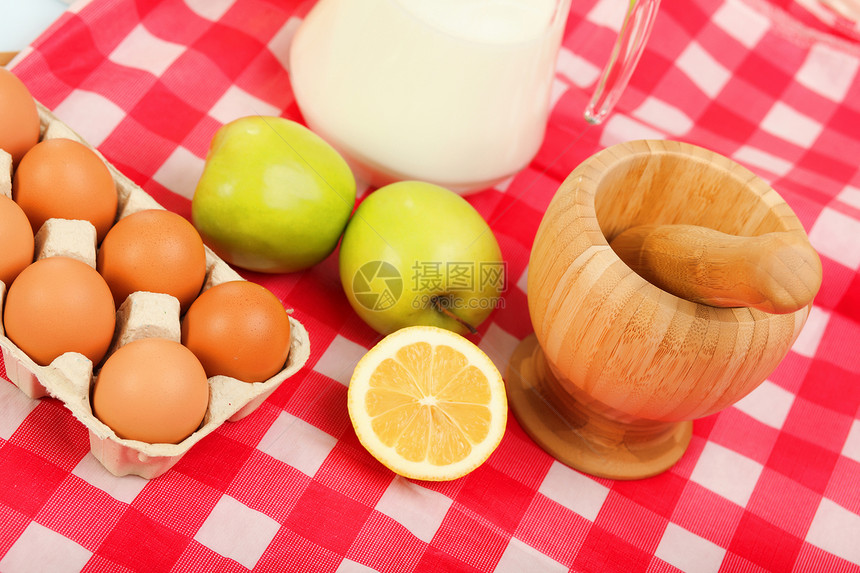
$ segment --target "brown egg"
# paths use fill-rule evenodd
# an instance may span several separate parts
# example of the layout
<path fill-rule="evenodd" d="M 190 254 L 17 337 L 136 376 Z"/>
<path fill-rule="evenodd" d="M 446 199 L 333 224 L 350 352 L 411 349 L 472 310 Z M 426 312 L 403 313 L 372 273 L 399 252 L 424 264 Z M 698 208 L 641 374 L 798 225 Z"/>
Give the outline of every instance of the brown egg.
<path fill-rule="evenodd" d="M 96 379 L 92 397 L 93 414 L 121 438 L 151 443 L 179 443 L 195 431 L 203 421 L 209 402 L 209 388 L 204 369 L 192 352 L 177 342 L 160 338 L 147 338 L 131 342 L 121 347 L 106 360 Z"/>
<path fill-rule="evenodd" d="M 90 221 L 96 228 L 98 241 L 102 240 L 116 218 L 118 198 L 114 182 L 104 161 L 93 151 L 86 146 L 71 139 L 58 138 L 41 141 L 26 153 L 14 174 L 12 196 L 28 216 L 34 232 L 38 232 L 43 223 L 50 218 L 77 219 Z"/>
<path fill-rule="evenodd" d="M 27 217 L 16 203 L 4 195 L 0 195 L 0 249 L 0 279 L 8 288 L 19 273 L 33 261 L 34 253 L 34 236 Z"/>
<path fill-rule="evenodd" d="M 40 124 L 36 102 L 25 85 L 20 79 L 7 69 L 0 67 L 0 127 L 0 148 L 8 152 L 12 157 L 13 165 L 17 165 L 26 152 L 38 142 L 40 131 Z"/>
<path fill-rule="evenodd" d="M 114 331 L 116 312 L 109 288 L 102 277 L 89 265 L 72 258 L 57 256 L 36 261 L 21 272 L 9 288 L 4 311 L 4 324 L 7 336 L 36 363 L 45 366 L 65 352 L 78 352 L 90 359 L 95 366 L 102 360 L 111 342 Z"/>
<path fill-rule="evenodd" d="M 225 375 L 247 382 L 265 381 L 283 369 L 289 352 L 291 331 L 289 317 L 279 299 L 262 285 L 242 280 L 222 283 L 204 291 L 190 307 L 181 324 L 182 342 L 193 351 L 203 365 L 208 376 Z"/>
<path fill-rule="evenodd" d="M 183 313 L 199 293 L 205 278 L 206 269 L 205 250 L 202 240 L 196 229 L 182 216 L 170 211 L 158 209 L 137 212 L 119 220 L 109 232 L 100 246 L 97 256 L 97 268 L 109 285 L 118 307 L 132 292 L 145 291 L 169 294 L 177 298 Z"/>

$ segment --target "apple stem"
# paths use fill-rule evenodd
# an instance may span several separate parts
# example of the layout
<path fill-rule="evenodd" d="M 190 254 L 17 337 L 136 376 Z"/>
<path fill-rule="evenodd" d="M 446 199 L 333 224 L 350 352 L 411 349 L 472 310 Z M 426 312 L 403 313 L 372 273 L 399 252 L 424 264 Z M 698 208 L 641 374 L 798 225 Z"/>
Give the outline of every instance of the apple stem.
<path fill-rule="evenodd" d="M 458 316 L 449 309 L 446 306 L 443 301 L 444 296 L 434 295 L 430 297 L 430 302 L 437 311 L 461 324 L 467 328 L 471 334 L 477 334 L 478 332 L 476 328 Z"/>

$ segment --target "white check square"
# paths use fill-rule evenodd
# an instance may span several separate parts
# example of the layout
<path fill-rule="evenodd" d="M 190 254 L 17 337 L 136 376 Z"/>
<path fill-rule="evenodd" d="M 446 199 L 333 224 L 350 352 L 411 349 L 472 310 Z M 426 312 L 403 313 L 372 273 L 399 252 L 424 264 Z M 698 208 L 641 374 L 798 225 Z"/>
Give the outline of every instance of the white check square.
<path fill-rule="evenodd" d="M 519 573 L 527 571 L 532 571 L 544 573 L 564 573 L 569 570 L 568 566 L 558 562 L 516 538 L 512 537 L 495 568 L 493 573 Z"/>
<path fill-rule="evenodd" d="M 664 532 L 655 554 L 659 558 L 682 571 L 689 573 L 701 573 L 718 572 L 727 550 L 675 524 L 670 522 Z"/>
<path fill-rule="evenodd" d="M 192 199 L 198 182 L 203 172 L 205 165 L 205 160 L 198 157 L 184 147 L 178 146 L 170 155 L 154 174 L 153 179 L 168 189 L 188 199 Z"/>
<path fill-rule="evenodd" d="M 338 567 L 335 573 L 377 573 L 376 570 L 349 559 L 344 559 Z"/>
<path fill-rule="evenodd" d="M 842 449 L 842 455 L 850 459 L 860 463 L 860 420 L 854 419 L 851 428 Z"/>
<path fill-rule="evenodd" d="M 808 116 L 802 114 L 793 108 L 781 102 L 776 102 L 763 119 L 760 125 L 763 130 L 784 140 L 804 148 L 810 148 L 823 130 L 823 126 Z"/>
<path fill-rule="evenodd" d="M 13 384 L 4 380 L 0 380 L 0 437 L 4 440 L 8 440 L 30 413 L 38 404 L 39 402 L 29 398 Z"/>
<path fill-rule="evenodd" d="M 219 554 L 234 560 L 249 569 L 253 568 L 277 533 L 281 525 L 270 517 L 246 506 L 228 495 L 222 496 L 196 534 L 194 539 Z"/>
<path fill-rule="evenodd" d="M 143 24 L 138 24 L 109 55 L 108 59 L 120 65 L 148 71 L 160 78 L 164 73 L 185 50 L 184 46 L 161 39 L 150 33 Z"/>
<path fill-rule="evenodd" d="M 776 175 L 783 176 L 787 174 L 793 167 L 791 162 L 757 148 L 745 145 L 739 148 L 731 157 L 742 164 L 747 164 L 756 168 L 762 168 Z"/>
<path fill-rule="evenodd" d="M 716 24 L 727 34 L 732 37 L 747 48 L 751 49 L 755 47 L 770 28 L 770 19 L 740 0 L 730 0 L 721 4 L 713 16 L 712 21 Z"/>
<path fill-rule="evenodd" d="M 846 266 L 855 271 L 860 270 L 860 221 L 833 209 L 825 207 L 821 212 L 809 232 L 809 240 L 818 253 Z"/>
<path fill-rule="evenodd" d="M 357 363 L 367 352 L 366 348 L 345 338 L 338 333 L 312 369 L 342 384 L 347 387 Z"/>
<path fill-rule="evenodd" d="M 283 411 L 270 427 L 259 443 L 258 449 L 274 458 L 286 463 L 311 477 L 317 472 L 337 442 L 334 437 L 306 422 Z"/>
<path fill-rule="evenodd" d="M 554 460 L 538 491 L 550 499 L 591 521 L 595 520 L 609 493 L 609 489 L 591 478 Z"/>
<path fill-rule="evenodd" d="M 35 522 L 31 522 L 21 535 L 9 549 L 0 561 L 0 570 L 4 573 L 31 573 L 35 571 L 42 571 L 54 573 L 78 573 L 86 564 L 92 555 L 90 551 L 62 535 Z"/>
<path fill-rule="evenodd" d="M 643 102 L 632 114 L 636 118 L 674 135 L 680 135 L 686 133 L 694 126 L 694 122 L 680 109 L 670 105 L 656 98 L 649 96 Z"/>
<path fill-rule="evenodd" d="M 751 496 L 763 469 L 761 464 L 734 451 L 712 442 L 707 442 L 697 462 L 690 479 L 695 482 L 742 507 L 746 506 Z"/>
<path fill-rule="evenodd" d="M 479 345 L 495 365 L 500 372 L 504 372 L 509 362 L 511 356 L 519 343 L 518 339 L 500 327 L 495 323 L 491 323 L 487 329 Z"/>
<path fill-rule="evenodd" d="M 252 95 L 232 84 L 213 106 L 208 113 L 213 118 L 224 124 L 245 116 L 277 116 L 281 113 L 278 108 Z"/>
<path fill-rule="evenodd" d="M 556 67 L 557 73 L 575 85 L 581 88 L 585 88 L 597 81 L 601 70 L 586 60 L 577 55 L 567 48 L 562 47 L 558 54 Z"/>
<path fill-rule="evenodd" d="M 609 28 L 615 31 L 619 31 L 624 20 L 626 6 L 623 3 L 612 0 L 599 0 L 585 18 L 590 22 Z"/>
<path fill-rule="evenodd" d="M 795 395 L 766 379 L 760 386 L 736 403 L 734 407 L 760 422 L 777 429 L 781 429 L 794 402 Z"/>
<path fill-rule="evenodd" d="M 831 314 L 817 306 L 813 306 L 803 328 L 792 346 L 791 350 L 803 356 L 810 358 L 814 357 L 828 325 Z"/>
<path fill-rule="evenodd" d="M 858 58 L 844 51 L 835 49 L 823 43 L 817 43 L 812 46 L 806 60 L 795 76 L 796 80 L 809 89 L 833 101 L 840 102 L 844 101 L 860 65 Z"/>
<path fill-rule="evenodd" d="M 396 475 L 376 505 L 376 510 L 397 521 L 419 539 L 425 542 L 430 543 L 452 504 L 452 500 L 443 494 L 424 488 Z"/>
<path fill-rule="evenodd" d="M 619 143 L 641 139 L 654 139 L 661 140 L 666 138 L 665 134 L 625 115 L 620 113 L 613 113 L 605 122 L 605 127 L 600 137 L 600 146 L 607 147 Z"/>
<path fill-rule="evenodd" d="M 206 19 L 216 22 L 227 12 L 227 10 L 235 4 L 235 0 L 183 0 L 189 9 L 198 15 Z"/>
<path fill-rule="evenodd" d="M 853 563 L 860 563 L 860 517 L 842 506 L 826 498 L 822 498 L 809 529 L 806 540 L 810 543 L 841 558 Z"/>
<path fill-rule="evenodd" d="M 837 199 L 842 202 L 853 207 L 860 209 L 860 188 L 851 186 L 847 186 L 837 195 Z"/>
<path fill-rule="evenodd" d="M 125 111 L 113 102 L 99 94 L 83 90 L 75 89 L 60 103 L 54 108 L 54 113 L 66 123 L 75 126 L 75 131 L 88 143 L 94 147 L 99 147 L 118 126 L 126 116 Z"/>
<path fill-rule="evenodd" d="M 103 491 L 118 501 L 130 504 L 144 488 L 149 480 L 133 475 L 118 477 L 113 475 L 91 454 L 86 454 L 71 472 L 94 487 Z"/>
<path fill-rule="evenodd" d="M 713 99 L 719 94 L 731 77 L 731 73 L 697 43 L 693 40 L 679 57 L 676 64 L 690 79 L 696 85 L 707 95 Z"/>

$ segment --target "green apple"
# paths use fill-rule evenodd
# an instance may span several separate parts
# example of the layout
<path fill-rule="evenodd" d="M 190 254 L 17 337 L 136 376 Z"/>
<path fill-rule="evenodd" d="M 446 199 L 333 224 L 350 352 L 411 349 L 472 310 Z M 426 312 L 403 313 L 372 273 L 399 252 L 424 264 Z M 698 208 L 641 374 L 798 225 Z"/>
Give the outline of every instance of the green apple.
<path fill-rule="evenodd" d="M 485 220 L 466 200 L 450 190 L 426 182 L 404 181 L 385 186 L 371 193 L 359 204 L 344 233 L 339 254 L 339 270 L 342 286 L 352 307 L 365 322 L 381 334 L 387 334 L 406 326 L 417 325 L 437 326 L 463 334 L 477 327 L 498 306 L 505 283 L 505 267 L 497 240 Z"/>
<path fill-rule="evenodd" d="M 273 273 L 298 271 L 320 262 L 334 250 L 355 204 L 356 183 L 349 166 L 339 153 L 321 138 L 302 125 L 280 117 L 247 116 L 223 125 L 213 136 L 202 174 L 192 200 L 192 221 L 209 247 L 227 262 L 249 270 Z"/>

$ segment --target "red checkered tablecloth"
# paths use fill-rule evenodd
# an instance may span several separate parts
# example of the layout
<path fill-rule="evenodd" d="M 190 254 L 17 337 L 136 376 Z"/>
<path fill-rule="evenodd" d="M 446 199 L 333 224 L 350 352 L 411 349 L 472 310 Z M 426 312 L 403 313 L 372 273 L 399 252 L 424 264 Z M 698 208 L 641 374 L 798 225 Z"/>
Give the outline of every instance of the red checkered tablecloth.
<path fill-rule="evenodd" d="M 679 139 L 728 155 L 766 179 L 793 206 L 823 261 L 824 281 L 805 328 L 784 361 L 760 387 L 733 407 L 695 422 L 691 446 L 677 465 L 657 478 L 627 482 L 595 479 L 558 463 L 536 446 L 511 415 L 502 445 L 481 468 L 452 483 L 422 483 L 395 477 L 359 445 L 347 416 L 345 390 L 353 365 L 379 337 L 352 312 L 340 288 L 335 256 L 304 273 L 271 276 L 242 272 L 278 295 L 310 332 L 312 351 L 309 363 L 246 419 L 224 425 L 192 448 L 173 469 L 155 480 L 112 476 L 90 455 L 87 433 L 58 400 L 28 400 L 12 383 L 0 382 L 0 572 L 160 571 L 481 572 L 860 571 L 860 92 L 860 52 L 856 26 L 809 0 L 664 0 L 646 52 L 615 114 L 599 127 L 587 127 L 581 115 L 625 9 L 623 0 L 577 0 L 571 10 L 553 91 L 553 111 L 543 148 L 530 166 L 498 187 L 468 197 L 495 230 L 511 279 L 502 305 L 473 338 L 503 369 L 516 344 L 530 333 L 525 290 L 528 254 L 541 216 L 560 182 L 582 159 L 615 142 L 643 138 Z M 186 216 L 211 136 L 220 125 L 239 116 L 270 113 L 300 120 L 286 63 L 292 34 L 311 4 L 294 0 L 94 0 L 76 4 L 13 62 L 13 69 L 39 99 L 163 205 Z"/>

